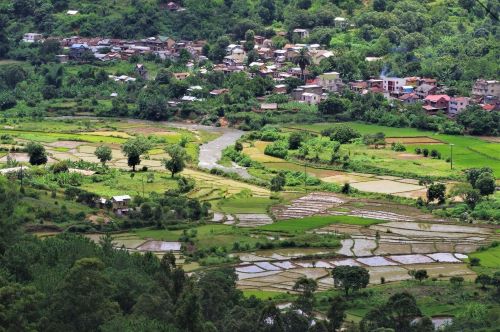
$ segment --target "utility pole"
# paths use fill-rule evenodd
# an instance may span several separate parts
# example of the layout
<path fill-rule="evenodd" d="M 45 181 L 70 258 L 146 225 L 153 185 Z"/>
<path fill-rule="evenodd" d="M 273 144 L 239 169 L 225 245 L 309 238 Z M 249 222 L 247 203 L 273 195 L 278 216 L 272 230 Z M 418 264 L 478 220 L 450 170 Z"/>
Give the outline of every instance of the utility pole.
<path fill-rule="evenodd" d="M 306 162 L 304 159 L 304 187 L 306 194 L 307 192 L 307 177 L 306 166 Z"/>
<path fill-rule="evenodd" d="M 450 144 L 450 149 L 451 153 L 450 158 L 450 162 L 451 170 L 453 170 L 453 148 L 454 144 Z"/>

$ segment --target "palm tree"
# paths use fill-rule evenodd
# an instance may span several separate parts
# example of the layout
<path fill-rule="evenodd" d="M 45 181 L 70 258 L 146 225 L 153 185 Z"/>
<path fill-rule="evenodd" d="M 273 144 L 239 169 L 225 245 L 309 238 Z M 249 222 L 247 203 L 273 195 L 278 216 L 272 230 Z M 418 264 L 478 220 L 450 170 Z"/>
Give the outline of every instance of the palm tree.
<path fill-rule="evenodd" d="M 299 53 L 294 59 L 294 63 L 300 66 L 302 76 L 305 83 L 305 77 L 304 72 L 307 66 L 311 64 L 311 58 L 306 48 L 302 48 L 299 52 Z"/>

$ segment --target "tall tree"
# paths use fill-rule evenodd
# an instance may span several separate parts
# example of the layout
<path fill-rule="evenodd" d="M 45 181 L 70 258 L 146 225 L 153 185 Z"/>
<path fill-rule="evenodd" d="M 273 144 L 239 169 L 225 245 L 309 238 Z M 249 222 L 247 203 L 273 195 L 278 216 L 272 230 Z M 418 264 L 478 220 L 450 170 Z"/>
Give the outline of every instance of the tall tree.
<path fill-rule="evenodd" d="M 111 160 L 112 158 L 112 151 L 110 147 L 103 145 L 101 145 L 96 149 L 94 153 L 98 159 L 99 159 L 102 164 L 102 166 L 105 166 L 106 162 Z"/>
<path fill-rule="evenodd" d="M 307 66 L 311 65 L 312 61 L 308 51 L 306 48 L 302 48 L 296 56 L 295 56 L 293 60 L 295 64 L 296 64 L 300 67 L 301 71 L 301 75 L 304 82 L 305 84 L 306 80 L 306 77 L 304 73 Z"/>
<path fill-rule="evenodd" d="M 349 294 L 349 290 L 357 290 L 362 288 L 366 288 L 369 282 L 369 275 L 368 270 L 362 267 L 356 266 L 336 266 L 332 271 L 332 276 L 334 280 L 334 285 L 337 287 L 341 287 L 345 290 L 345 295 L 348 296 Z"/>
<path fill-rule="evenodd" d="M 49 326 L 49 330 L 82 331 L 96 331 L 101 324 L 115 316 L 119 311 L 119 305 L 111 300 L 112 288 L 112 284 L 108 278 L 104 275 L 104 265 L 102 261 L 96 258 L 83 258 L 76 261 L 56 291 L 51 298 L 51 314 Z"/>
<path fill-rule="evenodd" d="M 31 165 L 39 165 L 46 164 L 48 160 L 44 146 L 39 143 L 31 142 L 29 142 L 27 146 L 27 150 L 29 158 L 29 161 Z"/>
<path fill-rule="evenodd" d="M 330 307 L 327 313 L 328 322 L 329 330 L 334 331 L 338 330 L 341 326 L 346 316 L 345 311 L 347 308 L 347 303 L 343 297 L 337 296 L 331 300 Z"/>
<path fill-rule="evenodd" d="M 152 145 L 149 140 L 142 136 L 137 137 L 128 139 L 123 145 L 122 148 L 123 153 L 127 156 L 128 160 L 128 165 L 132 167 L 133 172 L 135 172 L 135 168 L 141 161 L 140 157 L 150 149 Z"/>
<path fill-rule="evenodd" d="M 317 285 L 316 280 L 304 277 L 302 277 L 296 281 L 295 285 L 293 286 L 293 290 L 299 292 L 299 295 L 293 305 L 294 308 L 299 309 L 307 316 L 311 316 L 313 309 L 315 300 L 314 293 L 317 289 Z"/>
<path fill-rule="evenodd" d="M 187 154 L 184 148 L 176 144 L 168 146 L 165 150 L 170 158 L 168 159 L 164 159 L 163 161 L 165 168 L 171 172 L 171 177 L 173 178 L 175 174 L 181 172 L 185 167 L 189 156 Z"/>

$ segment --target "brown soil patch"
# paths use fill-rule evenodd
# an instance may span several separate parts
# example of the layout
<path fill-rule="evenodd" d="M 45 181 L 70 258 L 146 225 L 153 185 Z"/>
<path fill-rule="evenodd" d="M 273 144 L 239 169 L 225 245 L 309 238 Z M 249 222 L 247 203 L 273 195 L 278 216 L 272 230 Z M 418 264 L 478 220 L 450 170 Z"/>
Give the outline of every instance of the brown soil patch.
<path fill-rule="evenodd" d="M 427 136 L 418 136 L 414 137 L 389 137 L 385 139 L 386 143 L 389 144 L 395 143 L 410 144 L 445 144 L 441 141 Z"/>
<path fill-rule="evenodd" d="M 70 148 L 71 149 L 75 148 L 83 144 L 84 144 L 84 142 L 74 141 L 55 141 L 57 142 L 48 143 L 47 146 L 56 147 Z"/>
<path fill-rule="evenodd" d="M 422 158 L 422 156 L 414 154 L 408 153 L 401 153 L 403 154 L 398 154 L 397 156 L 402 159 L 418 159 Z"/>
<path fill-rule="evenodd" d="M 482 138 L 481 139 L 489 142 L 500 143 L 500 137 L 488 136 L 481 136 L 478 138 Z"/>

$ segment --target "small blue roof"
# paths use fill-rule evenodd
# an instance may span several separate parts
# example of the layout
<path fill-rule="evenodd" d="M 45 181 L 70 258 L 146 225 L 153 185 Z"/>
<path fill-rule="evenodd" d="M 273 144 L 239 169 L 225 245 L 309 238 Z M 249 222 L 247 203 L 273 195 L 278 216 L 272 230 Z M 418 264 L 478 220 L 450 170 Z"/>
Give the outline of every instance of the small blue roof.
<path fill-rule="evenodd" d="M 84 44 L 75 44 L 71 45 L 71 48 L 88 48 L 88 46 Z"/>

